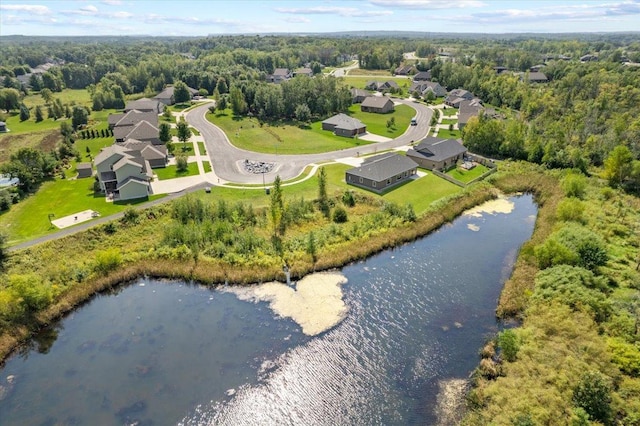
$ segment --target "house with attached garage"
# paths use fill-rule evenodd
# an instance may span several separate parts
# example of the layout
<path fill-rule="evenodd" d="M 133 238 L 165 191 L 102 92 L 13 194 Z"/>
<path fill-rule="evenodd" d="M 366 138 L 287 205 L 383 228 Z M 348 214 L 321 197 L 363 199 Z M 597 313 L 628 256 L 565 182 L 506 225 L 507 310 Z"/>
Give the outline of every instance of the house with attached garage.
<path fill-rule="evenodd" d="M 450 91 L 444 101 L 445 105 L 447 105 L 455 108 L 459 108 L 459 106 L 462 101 L 475 99 L 475 97 L 472 93 L 464 89 L 455 89 Z"/>
<path fill-rule="evenodd" d="M 151 188 L 149 183 L 153 175 L 148 161 L 144 159 L 141 152 L 136 150 L 132 150 L 117 144 L 112 145 L 112 146 L 105 148 L 95 157 L 94 161 L 97 176 L 101 191 L 105 193 L 108 197 L 115 199 L 123 200 L 146 197 L 151 193 Z"/>
<path fill-rule="evenodd" d="M 368 91 L 361 89 L 352 88 L 350 91 L 352 96 L 352 102 L 355 103 L 360 103 L 367 97 L 371 95 Z"/>
<path fill-rule="evenodd" d="M 421 96 L 425 96 L 430 90 L 436 97 L 443 97 L 447 95 L 447 90 L 438 83 L 429 81 L 417 81 L 411 84 L 409 89 L 409 93 L 419 92 Z"/>
<path fill-rule="evenodd" d="M 338 136 L 353 137 L 359 134 L 362 134 L 366 132 L 366 126 L 359 120 L 342 113 L 341 113 L 322 121 L 322 129 L 331 131 Z"/>
<path fill-rule="evenodd" d="M 381 193 L 391 188 L 399 185 L 415 177 L 417 173 L 418 164 L 414 161 L 406 156 L 391 152 L 366 159 L 361 166 L 350 169 L 345 172 L 345 180 L 347 184 L 357 186 L 377 193 Z"/>
<path fill-rule="evenodd" d="M 361 104 L 361 111 L 365 112 L 380 113 L 388 113 L 394 111 L 394 105 L 393 101 L 389 98 L 385 96 L 369 96 L 363 100 Z"/>
<path fill-rule="evenodd" d="M 430 81 L 432 77 L 430 69 L 429 71 L 421 71 L 414 75 L 413 80 L 414 82 L 419 81 Z"/>
<path fill-rule="evenodd" d="M 152 112 L 156 114 L 156 115 L 161 114 L 164 110 L 165 104 L 156 99 L 142 98 L 137 100 L 128 102 L 126 103 L 124 111 L 125 113 L 133 110 L 137 110 L 143 112 Z"/>
<path fill-rule="evenodd" d="M 156 100 L 161 102 L 165 105 L 175 105 L 175 95 L 174 97 L 175 87 L 173 86 L 168 86 L 162 90 L 159 94 L 152 98 Z M 192 99 L 199 94 L 199 91 L 190 87 L 187 87 L 187 91 L 188 90 Z"/>
<path fill-rule="evenodd" d="M 293 76 L 293 72 L 286 68 L 276 68 L 273 73 L 266 76 L 266 81 L 273 83 L 281 83 L 292 78 Z"/>
<path fill-rule="evenodd" d="M 435 137 L 426 137 L 415 147 L 407 151 L 406 156 L 415 161 L 420 167 L 431 170 L 445 171 L 457 164 L 457 162 L 463 160 L 464 155 L 468 151 L 461 143 L 454 139 L 443 139 Z"/>
<path fill-rule="evenodd" d="M 384 92 L 392 90 L 398 90 L 399 86 L 396 81 L 390 80 L 384 82 L 378 81 L 370 81 L 366 83 L 365 88 L 366 90 L 370 90 Z"/>

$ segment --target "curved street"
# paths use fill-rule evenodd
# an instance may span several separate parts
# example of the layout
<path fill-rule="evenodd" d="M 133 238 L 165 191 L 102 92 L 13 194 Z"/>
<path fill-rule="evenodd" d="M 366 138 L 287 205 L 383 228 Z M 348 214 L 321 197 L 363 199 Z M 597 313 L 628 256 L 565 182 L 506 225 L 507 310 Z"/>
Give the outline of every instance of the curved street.
<path fill-rule="evenodd" d="M 262 183 L 263 175 L 250 173 L 244 170 L 242 163 L 246 160 L 272 163 L 276 164 L 271 172 L 263 174 L 266 182 L 272 182 L 278 174 L 282 180 L 288 180 L 300 175 L 306 166 L 314 164 L 346 158 L 359 156 L 408 145 L 425 137 L 429 130 L 429 126 L 433 112 L 425 105 L 406 100 L 394 99 L 394 102 L 407 105 L 416 110 L 417 126 L 410 126 L 404 134 L 395 139 L 385 142 L 376 142 L 361 146 L 335 151 L 315 154 L 281 155 L 253 152 L 240 149 L 232 145 L 224 132 L 218 127 L 207 120 L 205 116 L 210 105 L 207 103 L 188 112 L 185 116 L 186 121 L 192 126 L 199 131 L 204 140 L 214 174 L 225 181 L 245 184 L 257 184 Z"/>

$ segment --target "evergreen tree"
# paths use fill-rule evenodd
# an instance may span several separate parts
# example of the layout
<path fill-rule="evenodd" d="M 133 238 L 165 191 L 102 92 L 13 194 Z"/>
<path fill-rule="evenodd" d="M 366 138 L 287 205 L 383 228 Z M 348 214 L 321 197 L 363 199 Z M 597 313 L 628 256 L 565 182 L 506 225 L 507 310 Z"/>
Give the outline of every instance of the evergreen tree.
<path fill-rule="evenodd" d="M 330 216 L 330 207 L 326 188 L 327 184 L 327 180 L 325 168 L 321 167 L 319 171 L 318 178 L 318 200 L 319 208 L 322 213 L 327 220 Z"/>
<path fill-rule="evenodd" d="M 39 104 L 35 109 L 35 120 L 36 122 L 40 122 L 44 120 L 44 118 L 41 106 Z"/>
<path fill-rule="evenodd" d="M 22 122 L 28 120 L 30 117 L 30 112 L 27 106 L 23 103 L 20 106 L 20 114 L 19 114 L 21 123 Z"/>

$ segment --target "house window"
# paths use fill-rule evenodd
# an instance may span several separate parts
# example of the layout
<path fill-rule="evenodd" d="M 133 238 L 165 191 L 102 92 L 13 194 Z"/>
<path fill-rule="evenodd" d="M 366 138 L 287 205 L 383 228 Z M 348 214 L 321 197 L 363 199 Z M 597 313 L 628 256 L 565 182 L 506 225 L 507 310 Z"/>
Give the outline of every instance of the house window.
<path fill-rule="evenodd" d="M 391 183 L 391 179 L 388 179 L 387 181 L 387 185 L 390 185 Z"/>
<path fill-rule="evenodd" d="M 377 182 L 376 181 L 372 181 L 372 185 L 374 188 L 377 187 Z"/>
<path fill-rule="evenodd" d="M 361 176 L 359 179 L 359 183 L 363 183 L 363 179 Z"/>
<path fill-rule="evenodd" d="M 348 182 L 351 182 L 351 175 L 348 175 Z"/>
<path fill-rule="evenodd" d="M 402 179 L 402 175 L 401 174 L 397 176 L 397 179 L 398 181 Z"/>

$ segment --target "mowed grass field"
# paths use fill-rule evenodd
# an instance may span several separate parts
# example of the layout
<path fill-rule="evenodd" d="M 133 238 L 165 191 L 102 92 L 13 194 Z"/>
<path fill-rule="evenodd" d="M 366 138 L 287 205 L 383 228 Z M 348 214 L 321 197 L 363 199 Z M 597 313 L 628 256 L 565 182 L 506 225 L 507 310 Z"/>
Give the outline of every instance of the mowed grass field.
<path fill-rule="evenodd" d="M 461 182 L 466 183 L 480 176 L 491 169 L 481 164 L 477 164 L 474 168 L 470 170 L 466 170 L 458 167 L 447 172 L 448 175 Z"/>
<path fill-rule="evenodd" d="M 10 210 L 0 215 L 0 231 L 7 234 L 9 244 L 15 244 L 41 236 L 59 230 L 50 224 L 48 215 L 53 214 L 55 219 L 89 209 L 100 212 L 101 216 L 105 216 L 123 211 L 126 207 L 148 201 L 147 198 L 122 202 L 110 203 L 106 202 L 104 195 L 96 195 L 93 190 L 94 178 L 76 179 L 56 179 L 43 183 L 37 193 L 26 198 L 19 203 L 12 206 Z M 152 196 L 152 200 L 163 196 Z"/>
<path fill-rule="evenodd" d="M 207 114 L 207 118 L 222 129 L 227 135 L 232 144 L 239 148 L 252 151 L 275 154 L 308 154 L 335 151 L 371 143 L 360 139 L 337 136 L 331 132 L 323 130 L 321 121 L 314 122 L 305 129 L 293 124 L 270 125 L 265 123 L 261 126 L 259 121 L 254 118 L 240 118 L 232 116 L 232 112 L 228 110 L 223 113 Z M 348 114 L 362 121 L 367 127 L 368 132 L 391 138 L 397 137 L 404 133 L 408 127 L 411 119 L 415 114 L 415 110 L 406 105 L 397 105 L 393 113 L 381 114 L 361 112 L 359 104 L 355 104 L 350 107 Z M 392 116 L 395 120 L 395 127 L 387 128 L 386 123 Z"/>

